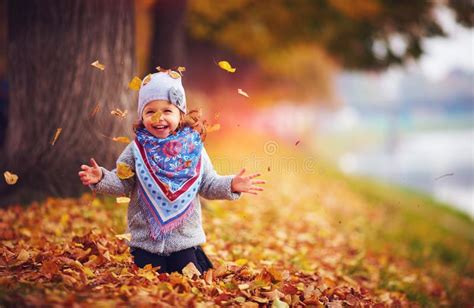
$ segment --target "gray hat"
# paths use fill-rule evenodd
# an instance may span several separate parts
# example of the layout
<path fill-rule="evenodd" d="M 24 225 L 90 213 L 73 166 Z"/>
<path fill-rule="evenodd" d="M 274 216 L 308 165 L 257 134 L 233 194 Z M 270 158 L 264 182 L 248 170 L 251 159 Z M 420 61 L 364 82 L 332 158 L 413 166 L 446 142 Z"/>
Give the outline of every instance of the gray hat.
<path fill-rule="evenodd" d="M 182 84 L 181 77 L 179 73 L 172 71 L 160 72 L 149 75 L 145 77 L 139 90 L 138 103 L 138 118 L 141 119 L 143 110 L 146 105 L 152 101 L 157 100 L 166 100 L 173 104 L 184 113 L 186 113 L 186 98 L 184 88 Z"/>

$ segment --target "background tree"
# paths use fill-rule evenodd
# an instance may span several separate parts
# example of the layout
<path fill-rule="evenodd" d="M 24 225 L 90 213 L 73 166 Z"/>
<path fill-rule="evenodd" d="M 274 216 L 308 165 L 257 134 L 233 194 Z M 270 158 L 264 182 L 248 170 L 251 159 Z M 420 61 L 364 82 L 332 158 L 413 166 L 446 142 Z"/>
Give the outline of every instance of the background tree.
<path fill-rule="evenodd" d="M 253 102 L 271 103 L 281 98 L 330 104 L 335 101 L 333 77 L 339 68 L 381 71 L 391 65 L 403 64 L 410 60 L 419 58 L 423 53 L 421 42 L 423 38 L 444 34 L 433 12 L 438 5 L 444 4 L 456 11 L 458 21 L 470 26 L 472 22 L 472 8 L 468 0 L 455 0 L 443 2 L 418 0 L 414 1 L 367 0 L 363 1 L 331 0 L 260 1 L 246 0 L 217 1 L 207 0 L 188 1 L 184 0 L 173 1 L 137 0 L 137 3 L 147 3 L 152 13 L 151 53 L 149 58 L 138 60 L 147 63 L 140 72 L 144 75 L 159 65 L 167 67 L 185 65 L 189 68 L 185 79 L 189 87 L 213 96 L 216 103 L 222 96 L 230 99 L 229 92 L 235 92 L 236 85 L 253 93 Z M 212 63 L 225 58 L 231 59 L 238 69 L 239 78 L 231 74 L 224 74 Z M 394 41 L 402 42 L 397 47 Z M 184 8 L 187 14 L 184 20 Z"/>
<path fill-rule="evenodd" d="M 112 137 L 130 132 L 132 115 L 121 121 L 110 114 L 113 108 L 129 109 L 133 102 L 131 91 L 126 88 L 133 74 L 135 60 L 134 49 L 134 27 L 133 4 L 132 0 L 74 1 L 48 0 L 13 0 L 7 2 L 8 32 L 8 79 L 10 96 L 8 110 L 8 120 L 5 140 L 1 149 L 1 170 L 8 170 L 19 175 L 20 179 L 15 186 L 7 186 L 3 180 L 0 185 L 1 204 L 21 202 L 53 195 L 76 195 L 83 190 L 77 176 L 80 165 L 93 156 L 102 164 L 111 168 L 123 145 L 114 143 L 103 135 Z M 89 65 L 97 59 L 106 66 L 104 72 Z M 54 147 L 51 143 L 57 128 L 63 129 Z M 101 108 L 95 115 L 90 116 L 97 105 Z"/>

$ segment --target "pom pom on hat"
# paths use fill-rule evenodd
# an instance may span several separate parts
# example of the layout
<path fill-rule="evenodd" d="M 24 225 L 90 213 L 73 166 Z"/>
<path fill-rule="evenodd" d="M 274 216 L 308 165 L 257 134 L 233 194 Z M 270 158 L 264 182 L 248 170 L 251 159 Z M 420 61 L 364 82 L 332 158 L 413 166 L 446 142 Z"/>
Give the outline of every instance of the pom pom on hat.
<path fill-rule="evenodd" d="M 180 74 L 173 71 L 169 71 L 165 72 L 160 72 L 149 75 L 143 81 L 139 91 L 138 102 L 138 118 L 141 119 L 143 110 L 148 103 L 155 100 L 165 100 L 170 102 L 183 112 L 186 113 L 186 97 Z"/>

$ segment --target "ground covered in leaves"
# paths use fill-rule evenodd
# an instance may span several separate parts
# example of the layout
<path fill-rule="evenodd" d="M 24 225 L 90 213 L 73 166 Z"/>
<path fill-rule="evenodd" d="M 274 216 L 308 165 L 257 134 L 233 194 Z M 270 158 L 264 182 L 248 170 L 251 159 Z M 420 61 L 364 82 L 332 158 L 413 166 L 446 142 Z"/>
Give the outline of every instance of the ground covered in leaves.
<path fill-rule="evenodd" d="M 216 267 L 199 277 L 189 267 L 181 274 L 157 274 L 153 268 L 139 269 L 133 263 L 127 246 L 126 231 L 126 205 L 115 203 L 115 199 L 85 195 L 79 199 L 50 199 L 25 207 L 13 206 L 0 211 L 0 304 L 6 306 L 72 305 L 95 306 L 134 306 L 154 303 L 159 306 L 240 306 L 249 307 L 326 306 L 331 307 L 354 306 L 472 306 L 474 290 L 474 266 L 470 259 L 474 245 L 473 224 L 470 219 L 415 193 L 342 176 L 317 160 L 312 169 L 307 165 L 310 160 L 303 142 L 296 147 L 279 142 L 271 152 L 268 148 L 268 140 L 256 137 L 247 140 L 248 148 L 234 152 L 236 146 L 222 142 L 206 145 L 217 169 L 224 173 L 236 172 L 244 164 L 252 171 L 260 171 L 268 182 L 264 193 L 256 197 L 245 196 L 237 201 L 207 201 L 203 202 L 204 227 L 209 241 L 203 247 Z"/>

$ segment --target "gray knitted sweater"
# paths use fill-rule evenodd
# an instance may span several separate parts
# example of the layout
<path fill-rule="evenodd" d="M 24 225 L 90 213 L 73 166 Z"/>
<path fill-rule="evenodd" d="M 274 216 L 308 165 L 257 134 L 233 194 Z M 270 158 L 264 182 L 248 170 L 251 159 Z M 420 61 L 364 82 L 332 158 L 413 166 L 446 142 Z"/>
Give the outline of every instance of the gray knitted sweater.
<path fill-rule="evenodd" d="M 136 247 L 160 255 L 168 255 L 175 252 L 205 243 L 206 237 L 202 225 L 201 203 L 200 205 L 199 195 L 207 199 L 221 199 L 234 200 L 240 198 L 240 193 L 235 193 L 231 192 L 231 182 L 234 175 L 221 176 L 217 174 L 213 167 L 209 157 L 203 146 L 202 157 L 202 169 L 203 175 L 198 194 L 195 199 L 196 205 L 194 211 L 186 221 L 180 226 L 171 232 L 169 236 L 164 240 L 154 240 L 150 235 L 147 219 L 142 211 L 144 204 L 140 196 L 136 182 L 136 176 L 122 181 L 116 174 L 116 169 L 110 171 L 102 167 L 103 175 L 101 181 L 94 185 L 90 185 L 91 189 L 96 192 L 117 196 L 129 196 L 131 200 L 129 204 L 127 217 L 128 229 L 131 234 L 131 240 L 129 245 L 132 249 Z M 133 153 L 132 143 L 127 146 L 119 157 L 117 161 L 127 164 L 133 169 L 135 168 L 135 158 Z"/>

